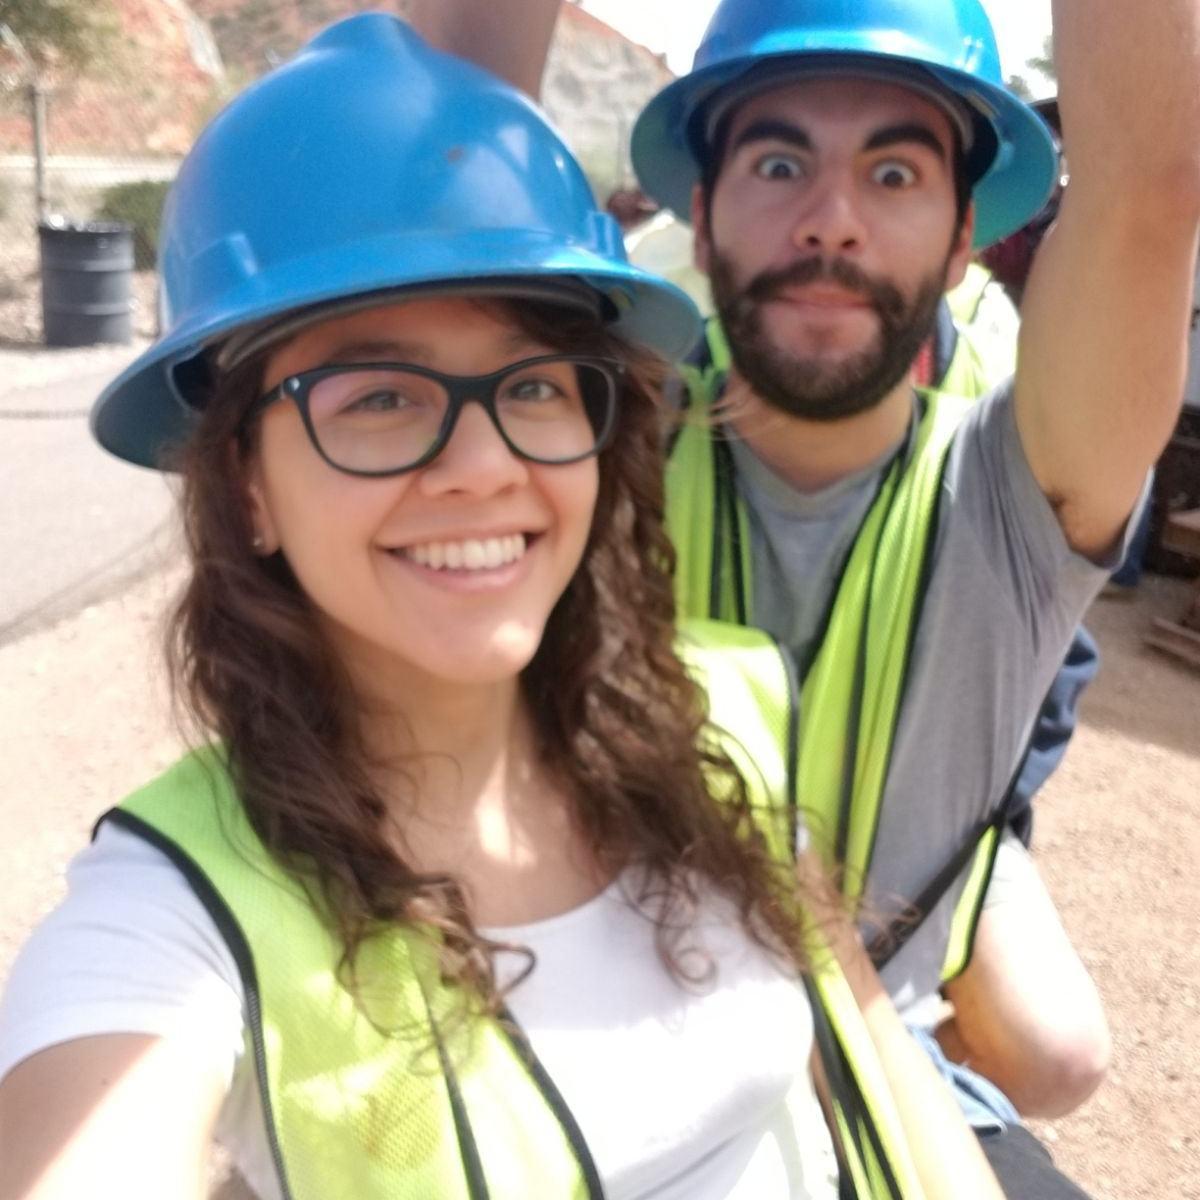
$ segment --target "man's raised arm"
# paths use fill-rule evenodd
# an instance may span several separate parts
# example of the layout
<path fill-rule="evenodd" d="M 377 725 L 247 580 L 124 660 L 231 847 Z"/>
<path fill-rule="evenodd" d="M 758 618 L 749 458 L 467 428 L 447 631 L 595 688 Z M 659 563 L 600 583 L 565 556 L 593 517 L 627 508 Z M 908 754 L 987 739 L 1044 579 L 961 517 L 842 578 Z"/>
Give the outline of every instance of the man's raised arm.
<path fill-rule="evenodd" d="M 562 0 L 413 0 L 410 17 L 413 27 L 433 45 L 484 67 L 537 99 L 553 29 Z"/>
<path fill-rule="evenodd" d="M 1054 30 L 1064 136 L 1071 176 L 1058 221 L 1035 261 L 1025 299 L 1016 392 L 1018 427 L 1035 476 L 1051 501 L 1072 547 L 1094 558 L 1108 552 L 1127 517 L 1149 468 L 1170 436 L 1181 402 L 1200 209 L 1200 0 L 1053 0 Z"/>

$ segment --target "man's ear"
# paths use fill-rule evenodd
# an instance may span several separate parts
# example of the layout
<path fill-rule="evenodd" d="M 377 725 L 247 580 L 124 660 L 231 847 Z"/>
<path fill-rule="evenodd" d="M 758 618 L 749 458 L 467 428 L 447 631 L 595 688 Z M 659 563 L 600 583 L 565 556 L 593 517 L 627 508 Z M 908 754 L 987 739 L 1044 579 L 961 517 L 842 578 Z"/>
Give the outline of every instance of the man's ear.
<path fill-rule="evenodd" d="M 693 264 L 706 275 L 709 273 L 711 241 L 708 218 L 708 208 L 702 186 L 698 183 L 692 188 L 690 217 L 693 230 Z"/>
<path fill-rule="evenodd" d="M 973 245 L 976 213 L 974 201 L 968 204 L 963 221 L 952 246 L 947 268 L 946 290 L 951 291 L 961 283 L 972 260 L 974 251 Z"/>

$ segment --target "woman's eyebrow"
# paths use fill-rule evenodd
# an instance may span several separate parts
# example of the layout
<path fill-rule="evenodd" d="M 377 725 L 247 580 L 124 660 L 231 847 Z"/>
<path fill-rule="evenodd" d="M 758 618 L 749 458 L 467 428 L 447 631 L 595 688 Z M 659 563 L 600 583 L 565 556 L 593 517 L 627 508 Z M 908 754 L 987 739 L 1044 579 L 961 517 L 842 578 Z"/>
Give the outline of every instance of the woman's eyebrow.
<path fill-rule="evenodd" d="M 783 142 L 803 151 L 810 151 L 814 148 L 811 138 L 805 130 L 789 122 L 777 119 L 765 118 L 750 123 L 736 138 L 733 146 L 734 152 L 751 143 L 765 141 Z"/>
<path fill-rule="evenodd" d="M 944 143 L 929 127 L 917 122 L 908 122 L 882 128 L 873 133 L 868 139 L 864 147 L 864 151 L 872 151 L 906 143 L 917 143 L 930 149 L 943 161 L 948 161 L 948 150 Z"/>
<path fill-rule="evenodd" d="M 357 341 L 340 344 L 333 347 L 328 356 L 330 361 L 345 362 L 411 362 L 419 364 L 428 363 L 432 357 L 430 348 L 419 343 L 409 343 L 382 339 Z"/>

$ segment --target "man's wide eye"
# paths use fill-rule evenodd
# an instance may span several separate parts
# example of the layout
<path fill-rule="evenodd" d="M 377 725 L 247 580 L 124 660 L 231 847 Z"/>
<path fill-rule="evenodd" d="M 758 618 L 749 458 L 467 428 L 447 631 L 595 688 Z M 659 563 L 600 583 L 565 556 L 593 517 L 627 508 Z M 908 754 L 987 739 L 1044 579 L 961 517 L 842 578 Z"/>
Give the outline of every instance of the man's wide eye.
<path fill-rule="evenodd" d="M 803 168 L 799 160 L 793 156 L 776 153 L 765 156 L 756 164 L 755 173 L 761 178 L 775 180 L 786 180 L 799 178 L 803 173 Z"/>
<path fill-rule="evenodd" d="M 898 161 L 890 160 L 877 164 L 872 170 L 872 177 L 876 183 L 888 188 L 901 189 L 909 187 L 917 182 L 917 174 L 908 164 Z"/>

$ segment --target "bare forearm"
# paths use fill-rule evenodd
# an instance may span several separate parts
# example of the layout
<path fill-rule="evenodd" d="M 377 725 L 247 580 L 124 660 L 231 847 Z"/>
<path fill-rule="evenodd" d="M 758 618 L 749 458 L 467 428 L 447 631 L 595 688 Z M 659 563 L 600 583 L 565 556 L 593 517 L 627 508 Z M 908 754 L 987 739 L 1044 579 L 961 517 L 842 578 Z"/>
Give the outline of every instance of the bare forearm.
<path fill-rule="evenodd" d="M 505 79 L 534 98 L 538 98 L 549 45 L 562 0 L 413 0 L 410 18 L 413 27 L 433 45 L 471 61 Z"/>
<path fill-rule="evenodd" d="M 82 1196 L 121 1196 L 125 1200 L 157 1200 L 165 1195 L 179 1200 L 200 1200 L 204 1192 L 204 1167 L 220 1104 L 229 1086 L 216 1055 L 204 1037 L 165 1039 L 141 1035 L 107 1034 L 62 1043 L 39 1052 L 15 1067 L 0 1084 L 0 1200 L 70 1200 Z"/>

